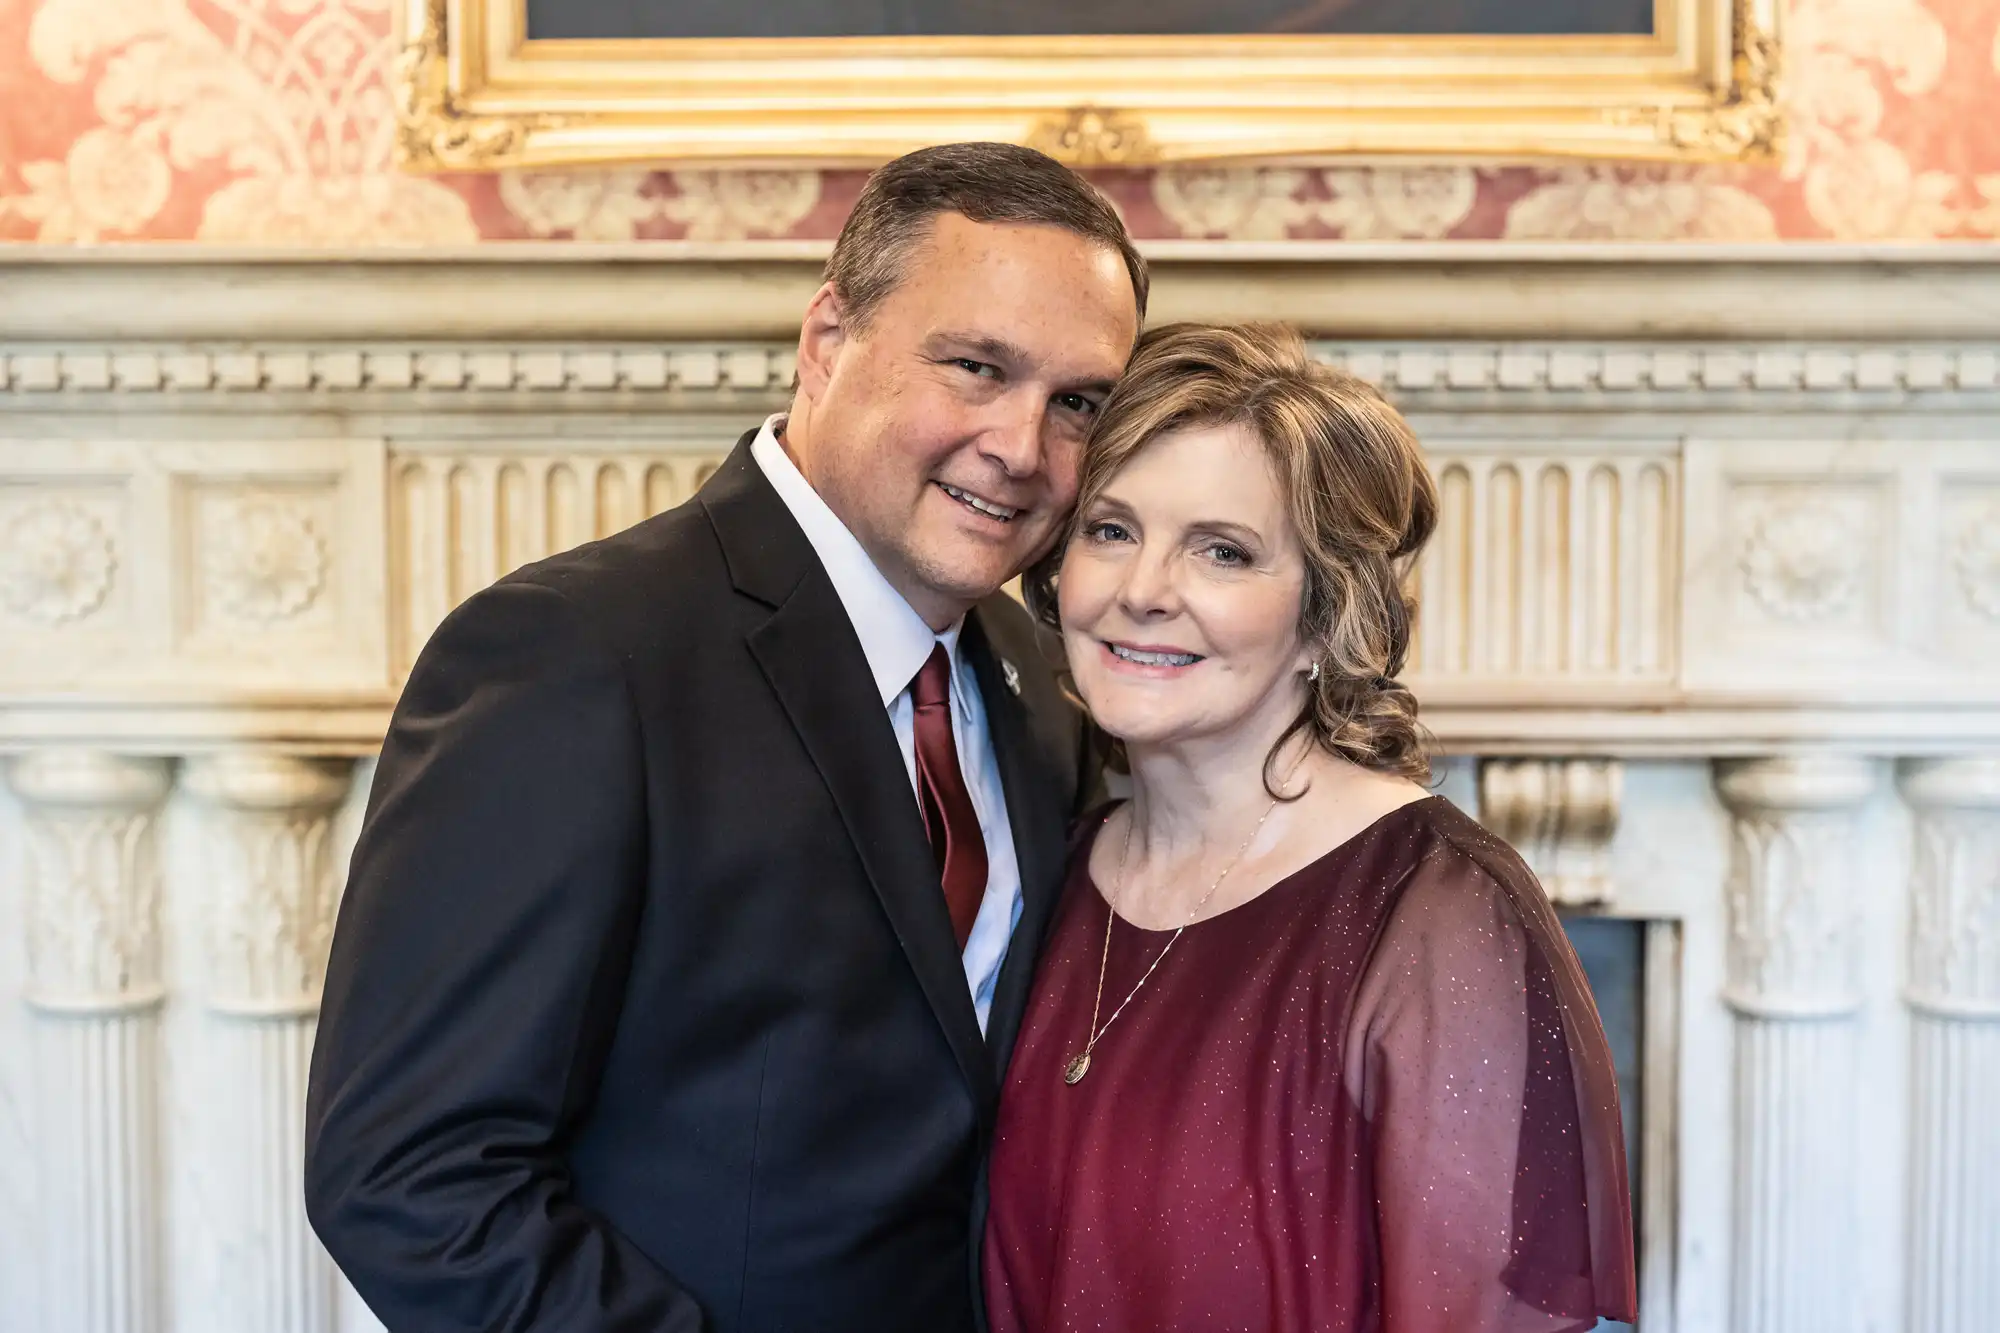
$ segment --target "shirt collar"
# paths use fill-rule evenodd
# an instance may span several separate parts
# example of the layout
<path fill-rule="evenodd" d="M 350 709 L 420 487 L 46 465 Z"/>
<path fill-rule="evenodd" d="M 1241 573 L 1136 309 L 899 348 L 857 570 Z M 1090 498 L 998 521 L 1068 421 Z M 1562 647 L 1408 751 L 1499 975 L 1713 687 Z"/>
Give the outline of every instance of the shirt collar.
<path fill-rule="evenodd" d="M 752 457 L 799 525 L 820 560 L 856 632 L 885 709 L 900 696 L 929 657 L 935 644 L 943 642 L 950 657 L 954 703 L 969 712 L 959 645 L 963 620 L 941 633 L 935 633 L 881 573 L 858 540 L 813 488 L 789 457 L 777 436 L 787 418 L 781 413 L 767 418 L 751 446 Z"/>

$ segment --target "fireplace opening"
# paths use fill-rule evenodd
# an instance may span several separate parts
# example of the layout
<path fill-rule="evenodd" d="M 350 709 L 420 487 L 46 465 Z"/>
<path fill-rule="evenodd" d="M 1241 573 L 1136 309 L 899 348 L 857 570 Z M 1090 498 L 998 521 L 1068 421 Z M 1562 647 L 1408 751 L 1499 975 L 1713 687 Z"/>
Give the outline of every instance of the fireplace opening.
<path fill-rule="evenodd" d="M 1664 951 L 1672 943 L 1673 927 L 1666 923 L 1565 911 L 1561 921 L 1589 981 L 1613 1058 L 1620 1101 L 1631 1194 L 1635 1252 L 1638 1256 L 1642 1327 L 1666 1327 L 1665 1320 L 1649 1323 L 1647 1295 L 1662 1288 L 1647 1265 L 1656 1258 L 1646 1243 L 1647 1188 L 1660 1188 L 1664 1182 L 1651 1180 L 1644 1149 L 1650 1095 L 1658 1092 L 1646 1085 L 1649 1034 L 1662 1030 L 1660 1013 L 1649 1015 L 1655 1021 L 1649 1029 L 1648 1000 L 1668 977 L 1649 977 L 1649 968 L 1664 968 L 1671 961 Z M 1631 1331 L 1634 1325 L 1602 1319 L 1599 1331 Z"/>

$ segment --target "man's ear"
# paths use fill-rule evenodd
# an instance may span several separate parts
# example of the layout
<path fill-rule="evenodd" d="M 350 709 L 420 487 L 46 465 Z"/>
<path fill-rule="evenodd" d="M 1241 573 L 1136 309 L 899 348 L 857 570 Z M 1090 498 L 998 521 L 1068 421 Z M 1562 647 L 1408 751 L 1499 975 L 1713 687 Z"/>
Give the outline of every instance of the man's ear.
<path fill-rule="evenodd" d="M 835 362 L 848 334 L 844 311 L 833 283 L 822 284 L 809 304 L 801 327 L 797 353 L 798 391 L 816 401 L 822 394 L 833 373 Z"/>

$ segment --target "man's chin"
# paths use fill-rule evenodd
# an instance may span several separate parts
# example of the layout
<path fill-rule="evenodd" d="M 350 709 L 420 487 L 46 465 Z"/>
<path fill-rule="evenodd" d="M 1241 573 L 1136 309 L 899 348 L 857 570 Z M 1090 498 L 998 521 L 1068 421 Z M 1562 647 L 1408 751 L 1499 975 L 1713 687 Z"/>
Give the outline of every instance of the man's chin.
<path fill-rule="evenodd" d="M 982 563 L 975 567 L 937 563 L 924 567 L 924 582 L 937 596 L 970 606 L 1002 590 L 1016 575 L 1012 564 Z"/>
<path fill-rule="evenodd" d="M 1031 543 L 1018 540 L 982 540 L 964 533 L 930 533 L 920 545 L 904 546 L 907 565 L 938 591 L 949 591 L 977 600 L 998 590 L 1032 562 Z"/>

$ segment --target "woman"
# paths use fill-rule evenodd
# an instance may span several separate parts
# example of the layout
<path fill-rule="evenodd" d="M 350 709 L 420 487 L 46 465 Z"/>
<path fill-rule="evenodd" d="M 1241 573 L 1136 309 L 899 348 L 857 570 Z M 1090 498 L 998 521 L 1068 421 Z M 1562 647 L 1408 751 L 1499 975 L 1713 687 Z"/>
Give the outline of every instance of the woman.
<path fill-rule="evenodd" d="M 1133 794 L 1083 830 L 1009 1075 L 996 1133 L 983 1264 L 993 1333 L 1081 1329 L 1365 1333 L 1556 1333 L 1635 1313 L 1629 1206 L 1612 1063 L 1583 975 L 1536 880 L 1511 850 L 1418 783 L 1428 775 L 1413 696 L 1394 681 L 1407 653 L 1411 612 L 1399 578 L 1433 529 L 1437 497 L 1414 437 L 1396 412 L 1360 381 L 1312 364 L 1296 334 L 1272 329 L 1171 326 L 1147 334 L 1092 432 L 1071 540 L 1029 580 L 1031 601 L 1062 630 L 1077 690 L 1099 724 L 1122 744 Z"/>

